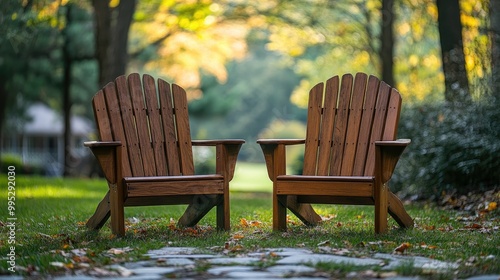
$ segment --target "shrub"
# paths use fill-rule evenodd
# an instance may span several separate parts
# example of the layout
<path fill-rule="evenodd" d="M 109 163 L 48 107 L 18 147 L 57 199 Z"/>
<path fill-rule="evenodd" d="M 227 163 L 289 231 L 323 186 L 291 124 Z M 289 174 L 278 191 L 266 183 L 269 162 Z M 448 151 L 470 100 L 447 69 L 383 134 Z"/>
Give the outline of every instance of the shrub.
<path fill-rule="evenodd" d="M 215 149 L 212 147 L 193 146 L 193 157 L 195 170 L 195 174 L 200 174 L 198 175 L 207 174 L 214 174 L 216 165 L 215 153 Z"/>
<path fill-rule="evenodd" d="M 276 119 L 264 130 L 259 134 L 259 138 L 263 138 L 264 139 L 269 138 L 284 139 L 305 138 L 306 126 L 302 122 L 296 121 L 290 121 L 286 120 Z M 287 152 L 287 164 L 292 174 L 302 174 L 303 156 L 304 149 L 304 145 L 291 145 L 286 148 Z"/>
<path fill-rule="evenodd" d="M 22 159 L 20 156 L 13 154 L 3 154 L 1 157 L 0 163 L 0 167 L 3 173 L 9 166 L 14 166 L 16 170 L 21 170 L 22 166 L 23 166 Z"/>
<path fill-rule="evenodd" d="M 10 166 L 14 166 L 17 174 L 31 174 L 42 175 L 43 173 L 42 168 L 39 166 L 23 163 L 21 156 L 14 154 L 2 154 L 0 161 L 0 169 L 1 169 L 0 173 L 6 173 L 7 171 L 7 167 Z"/>
<path fill-rule="evenodd" d="M 409 195 L 420 195 L 427 197 L 438 195 L 443 191 L 455 191 L 459 193 L 465 193 L 473 189 L 484 189 L 499 185 L 500 179 L 500 120 L 499 102 L 493 98 L 488 98 L 471 104 L 451 104 L 444 102 L 438 102 L 407 105 L 403 110 L 398 135 L 402 138 L 412 138 L 412 144 L 407 148 L 396 169 L 392 182 L 393 189 Z"/>

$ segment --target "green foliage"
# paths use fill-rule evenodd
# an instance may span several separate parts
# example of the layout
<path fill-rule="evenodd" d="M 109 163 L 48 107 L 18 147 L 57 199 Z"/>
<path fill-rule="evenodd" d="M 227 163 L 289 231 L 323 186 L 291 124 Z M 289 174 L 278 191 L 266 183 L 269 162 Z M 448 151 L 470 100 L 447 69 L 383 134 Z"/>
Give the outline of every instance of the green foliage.
<path fill-rule="evenodd" d="M 202 136 L 209 139 L 220 138 L 241 138 L 246 140 L 247 144 L 243 146 L 240 155 L 240 159 L 251 161 L 262 161 L 262 154 L 259 147 L 255 143 L 257 135 L 263 130 L 275 119 L 295 119 L 303 111 L 290 103 L 290 95 L 293 89 L 297 84 L 298 79 L 291 69 L 281 63 L 281 57 L 275 53 L 265 50 L 266 36 L 265 32 L 256 32 L 250 40 L 250 53 L 246 59 L 228 64 L 228 78 L 226 83 L 222 84 L 218 83 L 214 77 L 205 76 L 202 81 L 201 88 L 203 92 L 202 98 L 190 102 L 189 107 L 193 134 L 198 138 Z"/>
<path fill-rule="evenodd" d="M 462 193 L 475 189 L 496 186 L 500 185 L 500 129 L 500 112 L 498 108 L 498 101 L 493 98 L 487 98 L 472 104 L 450 104 L 442 102 L 425 102 L 420 104 L 408 105 L 404 108 L 400 122 L 400 130 L 398 134 L 402 138 L 412 138 L 412 143 L 405 152 L 396 169 L 393 186 L 408 194 L 420 194 L 424 196 L 439 195 L 441 191 L 450 190 L 457 190 Z"/>
<path fill-rule="evenodd" d="M 12 166 L 14 166 L 16 170 L 20 170 L 23 164 L 22 161 L 21 157 L 17 156 L 19 155 L 11 154 L 3 154 L 1 155 L 0 164 L 0 170 L 7 170 L 7 167 Z"/>
<path fill-rule="evenodd" d="M 278 119 L 270 124 L 264 131 L 260 133 L 259 138 L 270 139 L 299 139 L 305 137 L 306 127 L 304 123 L 297 121 L 285 121 Z M 304 149 L 304 145 L 294 145 L 287 147 L 286 156 L 287 165 L 290 169 L 293 174 L 302 174 L 303 158 Z"/>
<path fill-rule="evenodd" d="M 31 174 L 42 175 L 43 171 L 41 166 L 23 163 L 22 159 L 19 155 L 13 154 L 2 154 L 0 160 L 0 173 L 7 173 L 9 165 L 10 166 L 14 166 L 16 174 Z"/>
<path fill-rule="evenodd" d="M 195 174 L 214 174 L 215 170 L 216 161 L 215 154 L 215 149 L 210 147 L 193 147 L 193 157 L 195 169 Z"/>

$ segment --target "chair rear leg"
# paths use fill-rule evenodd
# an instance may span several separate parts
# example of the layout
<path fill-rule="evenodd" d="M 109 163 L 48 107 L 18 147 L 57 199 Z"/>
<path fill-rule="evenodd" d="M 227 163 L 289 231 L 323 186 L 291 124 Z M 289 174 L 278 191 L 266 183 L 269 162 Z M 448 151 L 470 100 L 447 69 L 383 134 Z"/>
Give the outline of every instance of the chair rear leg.
<path fill-rule="evenodd" d="M 192 202 L 188 206 L 184 213 L 181 217 L 178 222 L 179 226 L 184 227 L 192 227 L 196 225 L 213 207 L 220 204 L 222 199 L 220 195 L 195 195 Z"/>
<path fill-rule="evenodd" d="M 295 215 L 307 226 L 314 226 L 321 222 L 322 220 L 321 216 L 318 215 L 310 204 L 306 203 L 298 203 L 297 201 L 298 197 L 295 195 L 289 195 L 287 199 L 287 208 L 291 210 L 291 212 Z"/>
<path fill-rule="evenodd" d="M 103 227 L 107 220 L 109 219 L 110 215 L 109 190 L 107 193 L 98 205 L 95 212 L 89 219 L 86 224 L 87 228 L 94 230 L 98 230 Z"/>
<path fill-rule="evenodd" d="M 411 228 L 414 226 L 414 222 L 410 215 L 407 212 L 404 207 L 402 202 L 401 201 L 395 194 L 390 191 L 388 191 L 388 209 L 389 213 L 402 228 Z"/>

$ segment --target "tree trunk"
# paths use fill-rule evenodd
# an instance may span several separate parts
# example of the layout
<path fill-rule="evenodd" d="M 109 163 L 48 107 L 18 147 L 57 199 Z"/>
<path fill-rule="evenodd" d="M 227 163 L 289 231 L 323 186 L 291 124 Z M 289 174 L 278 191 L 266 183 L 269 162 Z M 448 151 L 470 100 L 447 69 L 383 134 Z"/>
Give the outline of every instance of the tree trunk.
<path fill-rule="evenodd" d="M 97 0 L 92 1 L 95 12 L 96 24 L 96 56 L 98 60 L 99 68 L 99 86 L 102 87 L 109 82 L 113 81 L 117 76 L 125 74 L 128 61 L 128 35 L 130 26 L 132 21 L 136 6 L 136 0 L 122 0 L 116 8 L 110 8 L 109 1 Z"/>
<path fill-rule="evenodd" d="M 497 100 L 500 100 L 500 0 L 490 0 L 490 21 L 491 37 L 492 47 L 491 51 L 492 71 L 492 82 L 491 86 L 492 94 L 497 97 Z"/>
<path fill-rule="evenodd" d="M 3 138 L 3 127 L 4 121 L 6 118 L 6 113 L 5 115 L 7 104 L 8 91 L 6 89 L 6 81 L 5 77 L 0 76 L 0 140 L 2 136 Z M 1 156 L 1 146 L 0 148 L 0 158 Z"/>
<path fill-rule="evenodd" d="M 64 149 L 64 153 L 63 176 L 69 176 L 70 172 L 71 154 L 71 95 L 72 70 L 72 59 L 71 54 L 69 48 L 70 35 L 68 30 L 72 22 L 71 11 L 71 3 L 66 4 L 66 26 L 63 32 L 64 37 L 63 56 L 63 92 L 62 90 L 63 98 L 63 108 L 64 133 L 63 137 Z"/>
<path fill-rule="evenodd" d="M 393 31 L 394 21 L 394 17 L 395 17 L 393 9 L 394 5 L 394 0 L 382 0 L 382 6 L 381 13 L 382 11 L 381 34 L 381 47 L 379 53 L 380 58 L 381 62 L 382 74 L 382 79 L 388 84 L 392 86 L 396 86 L 394 78 L 394 59 L 393 61 L 394 53 L 394 35 Z"/>
<path fill-rule="evenodd" d="M 94 0 L 92 1 L 95 13 L 95 19 L 96 25 L 95 32 L 96 40 L 95 38 L 96 48 L 96 57 L 98 61 L 99 71 L 99 87 L 103 87 L 107 82 L 111 81 L 111 71 L 112 63 L 111 59 L 112 55 L 112 50 L 110 47 L 111 41 L 111 10 L 109 6 L 109 1 L 101 0 Z"/>
<path fill-rule="evenodd" d="M 445 99 L 449 102 L 467 102 L 471 100 L 467 75 L 465 64 L 465 57 L 463 48 L 462 29 L 462 25 L 460 19 L 460 9 L 458 0 L 436 0 L 438 12 L 438 26 L 440 37 L 443 70 L 445 78 Z"/>

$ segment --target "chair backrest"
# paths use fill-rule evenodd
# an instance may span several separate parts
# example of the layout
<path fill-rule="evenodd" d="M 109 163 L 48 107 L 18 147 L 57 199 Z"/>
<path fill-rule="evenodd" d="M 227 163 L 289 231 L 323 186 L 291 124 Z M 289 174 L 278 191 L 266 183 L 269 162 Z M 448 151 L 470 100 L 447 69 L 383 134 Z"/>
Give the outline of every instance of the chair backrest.
<path fill-rule="evenodd" d="M 401 97 L 398 91 L 373 76 L 368 76 L 362 73 L 357 73 L 354 79 L 350 74 L 343 75 L 341 79 L 337 76 L 330 78 L 324 83 L 319 83 L 311 89 L 309 96 L 308 114 L 303 175 L 342 176 L 373 176 L 375 161 L 375 147 L 374 142 L 378 140 L 395 140 L 401 106 Z"/>
<path fill-rule="evenodd" d="M 123 176 L 135 176 L 192 175 L 194 171 L 186 91 L 176 84 L 171 85 L 163 80 L 159 79 L 156 86 L 154 78 L 148 75 L 143 75 L 142 84 L 140 75 L 135 73 L 128 76 L 120 76 L 115 81 L 108 84 L 93 97 L 93 105 L 96 122 L 101 141 L 122 141 Z"/>

